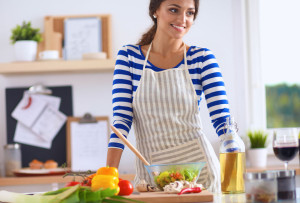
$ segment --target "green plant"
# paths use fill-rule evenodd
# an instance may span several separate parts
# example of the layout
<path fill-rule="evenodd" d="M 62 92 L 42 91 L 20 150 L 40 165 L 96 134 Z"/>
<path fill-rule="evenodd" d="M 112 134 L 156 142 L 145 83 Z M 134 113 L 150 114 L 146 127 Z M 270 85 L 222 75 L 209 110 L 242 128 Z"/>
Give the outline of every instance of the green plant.
<path fill-rule="evenodd" d="M 255 131 L 249 131 L 247 132 L 247 136 L 249 137 L 251 145 L 250 147 L 251 149 L 256 148 L 266 148 L 266 142 L 268 135 L 268 134 L 263 131 L 259 130 Z"/>
<path fill-rule="evenodd" d="M 10 38 L 12 44 L 13 44 L 17 41 L 22 40 L 33 40 L 39 42 L 43 41 L 42 40 L 41 33 L 40 35 L 40 31 L 37 27 L 36 29 L 31 27 L 31 22 L 27 22 L 26 24 L 25 20 L 22 25 L 18 25 L 13 29 L 12 30 L 12 34 Z"/>

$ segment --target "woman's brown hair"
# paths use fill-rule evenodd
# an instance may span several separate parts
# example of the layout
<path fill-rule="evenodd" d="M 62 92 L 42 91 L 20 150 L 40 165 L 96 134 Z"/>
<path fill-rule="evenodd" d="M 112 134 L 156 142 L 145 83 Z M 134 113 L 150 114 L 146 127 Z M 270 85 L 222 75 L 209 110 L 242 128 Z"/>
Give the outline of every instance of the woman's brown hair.
<path fill-rule="evenodd" d="M 157 19 L 153 17 L 153 16 L 156 11 L 160 6 L 163 1 L 166 1 L 164 0 L 150 0 L 149 9 L 149 15 L 152 20 L 154 23 L 154 25 L 145 33 L 142 36 L 138 43 L 138 45 L 147 45 L 151 43 L 153 39 L 156 32 L 157 26 Z M 199 0 L 194 0 L 195 5 L 195 9 L 194 20 L 196 17 L 198 12 L 199 4 Z"/>

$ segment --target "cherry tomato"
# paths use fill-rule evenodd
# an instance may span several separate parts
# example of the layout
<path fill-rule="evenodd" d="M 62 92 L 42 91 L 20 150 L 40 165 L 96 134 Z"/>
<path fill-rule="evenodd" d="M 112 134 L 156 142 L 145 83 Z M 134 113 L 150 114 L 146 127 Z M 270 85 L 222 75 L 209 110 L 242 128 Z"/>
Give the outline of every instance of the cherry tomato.
<path fill-rule="evenodd" d="M 118 195 L 122 195 L 120 196 L 126 195 L 130 195 L 133 191 L 134 190 L 133 186 L 130 181 L 126 180 L 120 180 L 119 184 L 118 184 L 120 188 L 120 191 Z"/>
<path fill-rule="evenodd" d="M 86 179 L 82 181 L 81 184 L 83 186 L 91 186 L 91 179 Z"/>
<path fill-rule="evenodd" d="M 66 183 L 65 187 L 68 187 L 78 185 L 76 184 L 81 184 L 81 183 L 76 181 L 72 181 L 67 183 Z"/>

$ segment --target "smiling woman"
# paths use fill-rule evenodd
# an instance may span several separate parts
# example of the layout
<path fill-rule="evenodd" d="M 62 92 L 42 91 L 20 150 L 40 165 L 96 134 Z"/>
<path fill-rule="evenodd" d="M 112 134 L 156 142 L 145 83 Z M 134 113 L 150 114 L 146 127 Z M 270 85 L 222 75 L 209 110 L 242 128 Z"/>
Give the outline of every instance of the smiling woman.
<path fill-rule="evenodd" d="M 119 130 L 126 139 L 133 123 L 135 132 L 137 148 L 145 158 L 155 164 L 155 160 L 165 164 L 170 164 L 170 160 L 175 164 L 193 162 L 207 162 L 201 173 L 198 181 L 211 191 L 220 191 L 220 164 L 210 143 L 202 130 L 199 107 L 202 96 L 205 96 L 210 117 L 216 132 L 220 137 L 224 136 L 223 128 L 226 118 L 230 116 L 229 107 L 222 75 L 216 59 L 209 49 L 193 45 L 189 46 L 184 43 L 182 39 L 190 29 L 198 13 L 199 0 L 150 0 L 149 13 L 154 25 L 145 33 L 137 44 L 124 45 L 117 56 L 113 82 L 113 126 Z M 107 158 L 107 165 L 118 167 L 124 145 L 115 133 L 111 133 Z M 144 180 L 151 184 L 151 179 L 141 161 L 136 159 L 136 170 L 135 185 Z M 158 159 L 154 159 L 157 154 L 164 154 Z"/>

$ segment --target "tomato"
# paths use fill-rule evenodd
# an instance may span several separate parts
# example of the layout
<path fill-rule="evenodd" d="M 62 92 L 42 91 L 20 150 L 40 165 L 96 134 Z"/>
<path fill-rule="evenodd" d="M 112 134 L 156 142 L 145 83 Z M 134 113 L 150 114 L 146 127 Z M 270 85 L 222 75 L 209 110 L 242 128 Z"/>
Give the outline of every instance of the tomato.
<path fill-rule="evenodd" d="M 82 181 L 81 184 L 83 186 L 91 186 L 91 179 L 86 179 Z"/>
<path fill-rule="evenodd" d="M 118 184 L 120 188 L 120 191 L 118 195 L 122 195 L 121 196 L 125 195 L 129 195 L 133 192 L 134 188 L 130 181 L 126 180 L 120 180 L 119 184 Z"/>
<path fill-rule="evenodd" d="M 76 181 L 73 181 L 66 183 L 65 187 L 74 186 L 78 184 L 82 184 L 81 183 Z"/>

